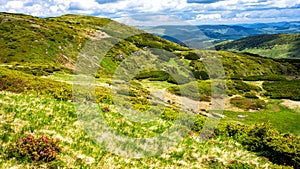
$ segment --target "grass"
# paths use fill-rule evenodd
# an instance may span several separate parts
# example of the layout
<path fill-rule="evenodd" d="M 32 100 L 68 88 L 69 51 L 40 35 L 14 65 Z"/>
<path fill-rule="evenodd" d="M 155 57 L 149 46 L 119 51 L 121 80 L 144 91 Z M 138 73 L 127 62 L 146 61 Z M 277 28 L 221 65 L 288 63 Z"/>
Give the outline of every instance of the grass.
<path fill-rule="evenodd" d="M 71 86 L 65 83 L 58 82 L 51 80 L 42 78 L 28 74 L 19 71 L 7 69 L 7 68 L 0 67 L 0 90 L 7 91 L 9 91 L 19 93 L 23 92 L 24 93 L 33 93 L 39 95 L 47 95 L 47 96 L 61 100 L 70 100 L 72 96 L 72 91 Z"/>
<path fill-rule="evenodd" d="M 23 167 L 27 168 L 32 167 L 48 167 L 83 168 L 111 168 L 118 167 L 127 168 L 136 167 L 140 168 L 149 167 L 169 167 L 180 168 L 184 167 L 203 168 L 225 168 L 231 166 L 241 166 L 246 165 L 250 167 L 260 168 L 267 165 L 277 167 L 266 159 L 255 155 L 255 154 L 244 150 L 242 146 L 233 140 L 226 138 L 219 137 L 210 139 L 206 142 L 197 142 L 196 133 L 187 137 L 178 145 L 170 151 L 158 156 L 141 159 L 132 159 L 118 156 L 111 153 L 89 138 L 85 131 L 74 110 L 73 104 L 69 102 L 59 101 L 50 98 L 42 97 L 38 97 L 31 95 L 15 94 L 7 92 L 0 92 L 0 103 L 1 121 L 0 126 L 1 130 L 1 149 L 5 150 L 9 144 L 18 138 L 26 134 L 32 134 L 37 136 L 46 134 L 61 141 L 62 152 L 55 161 L 47 163 L 28 163 L 9 158 L 1 150 L 0 157 L 0 163 L 2 168 L 19 167 Z M 106 114 L 107 119 L 111 125 L 120 125 L 120 115 L 114 111 Z M 144 135 L 144 131 L 147 131 L 147 126 L 144 126 L 146 130 L 135 130 L 135 132 L 128 132 L 132 135 L 136 137 Z M 151 135 L 151 132 L 145 135 Z M 129 123 L 127 125 L 135 125 Z M 128 130 L 121 130 L 125 132 Z"/>
<path fill-rule="evenodd" d="M 225 121 L 232 121 L 230 120 L 241 122 L 241 123 L 252 124 L 259 122 L 265 122 L 269 121 L 272 125 L 273 127 L 277 128 L 280 132 L 287 133 L 292 133 L 296 135 L 299 135 L 299 124 L 300 112 L 296 110 L 293 110 L 279 104 L 281 102 L 277 100 L 270 100 L 267 104 L 266 108 L 262 110 L 254 112 L 250 112 L 246 111 L 244 112 L 224 111 L 224 115 L 226 116 Z M 240 119 L 236 116 L 241 115 L 246 116 L 246 118 L 244 119 Z"/>

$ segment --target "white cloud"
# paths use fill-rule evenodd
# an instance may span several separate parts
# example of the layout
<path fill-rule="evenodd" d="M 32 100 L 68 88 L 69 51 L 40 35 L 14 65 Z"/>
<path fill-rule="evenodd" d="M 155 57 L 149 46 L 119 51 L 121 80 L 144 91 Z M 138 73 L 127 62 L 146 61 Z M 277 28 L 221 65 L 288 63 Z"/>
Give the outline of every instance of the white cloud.
<path fill-rule="evenodd" d="M 169 19 L 174 15 L 183 20 L 191 22 L 194 24 L 212 22 L 234 22 L 275 20 L 279 18 L 283 20 L 300 20 L 300 14 L 296 14 L 299 10 L 300 6 L 300 0 L 219 0 L 213 0 L 209 4 L 207 0 L 197 1 L 197 3 L 187 3 L 187 0 L 103 0 L 24 0 L 20 1 L 16 0 L 0 0 L 0 11 L 23 13 L 38 16 L 56 16 L 69 13 L 76 13 L 107 17 L 115 19 L 131 25 L 143 23 L 149 24 L 153 23 L 155 24 L 159 23 L 172 24 L 175 22 Z M 144 21 L 136 17 L 145 18 Z M 159 15 L 166 17 L 156 17 Z"/>
<path fill-rule="evenodd" d="M 97 9 L 99 5 L 98 3 L 93 0 L 83 0 L 85 1 L 79 0 L 73 0 L 70 4 L 69 6 L 72 11 L 72 9 L 79 10 L 87 10 L 89 11 L 93 9 Z"/>
<path fill-rule="evenodd" d="M 129 25 L 142 26 L 149 26 L 168 25 L 188 25 L 189 23 L 183 20 L 176 16 L 168 15 L 157 15 L 154 14 L 150 15 L 138 15 L 129 17 L 125 17 L 117 18 L 115 20 Z"/>
<path fill-rule="evenodd" d="M 222 17 L 222 15 L 220 14 L 200 14 L 196 16 L 196 20 L 204 20 L 217 19 L 221 19 Z"/>
<path fill-rule="evenodd" d="M 275 7 L 282 8 L 292 7 L 298 4 L 300 4 L 300 0 L 292 0 L 294 1 L 288 0 L 272 0 L 270 4 L 271 7 Z"/>
<path fill-rule="evenodd" d="M 19 9 L 23 7 L 23 2 L 21 1 L 10 1 L 6 3 L 5 7 L 11 9 Z"/>

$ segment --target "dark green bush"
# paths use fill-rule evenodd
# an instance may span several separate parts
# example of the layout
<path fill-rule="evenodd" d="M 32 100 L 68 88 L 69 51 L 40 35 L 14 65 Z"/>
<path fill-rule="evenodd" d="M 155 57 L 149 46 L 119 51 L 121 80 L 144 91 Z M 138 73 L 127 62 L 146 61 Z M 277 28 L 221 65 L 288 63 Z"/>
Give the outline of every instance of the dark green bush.
<path fill-rule="evenodd" d="M 258 97 L 255 92 L 248 92 L 244 94 L 244 97 L 248 98 L 257 99 L 258 99 Z"/>
<path fill-rule="evenodd" d="M 268 75 L 264 75 L 250 76 L 242 76 L 236 75 L 231 77 L 231 79 L 235 80 L 239 80 L 242 79 L 246 81 L 280 81 L 287 80 L 284 76 L 280 75 L 272 74 Z"/>
<path fill-rule="evenodd" d="M 61 149 L 59 145 L 59 140 L 51 138 L 45 137 L 35 137 L 31 135 L 27 135 L 26 137 L 20 138 L 14 143 L 10 145 L 8 152 L 7 152 L 10 157 L 15 157 L 18 159 L 33 161 L 37 161 L 36 162 L 40 161 L 47 162 L 55 160 L 60 153 L 61 153 Z"/>
<path fill-rule="evenodd" d="M 196 60 L 200 59 L 200 56 L 197 56 L 199 55 L 193 52 L 188 52 L 188 54 L 184 55 L 184 58 L 190 60 Z"/>
<path fill-rule="evenodd" d="M 201 132 L 203 127 L 203 123 L 204 124 L 206 119 L 204 119 L 206 118 L 200 115 L 198 115 L 196 119 L 192 128 L 193 131 L 197 132 Z"/>
<path fill-rule="evenodd" d="M 255 110 L 262 109 L 266 107 L 266 103 L 262 100 L 258 99 L 246 98 L 239 97 L 235 97 L 231 99 L 230 98 L 230 103 L 239 108 L 246 110 L 251 110 L 249 109 Z"/>
<path fill-rule="evenodd" d="M 135 78 L 136 79 L 138 80 L 143 79 L 149 79 L 151 81 L 165 81 L 169 79 L 169 74 L 164 71 L 145 71 L 143 72 L 142 72 L 136 75 Z"/>
<path fill-rule="evenodd" d="M 296 100 L 300 100 L 300 80 L 290 80 L 288 81 L 283 81 L 269 82 L 265 82 L 263 83 L 263 87 L 266 91 L 265 95 L 275 99 L 287 99 Z"/>
<path fill-rule="evenodd" d="M 240 91 L 247 92 L 252 91 L 250 90 L 256 91 L 260 91 L 260 88 L 256 86 L 248 84 L 242 81 L 238 80 L 237 81 L 233 81 L 235 82 L 234 84 L 234 88 Z"/>
<path fill-rule="evenodd" d="M 195 78 L 197 79 L 204 80 L 208 80 L 209 78 L 209 74 L 208 76 L 207 72 L 203 71 L 194 71 L 193 73 Z"/>
<path fill-rule="evenodd" d="M 23 65 L 16 64 L 13 66 L 8 68 L 12 70 L 17 70 L 31 75 L 40 76 L 45 76 L 50 74 L 54 72 L 63 71 L 68 72 L 66 73 L 71 73 L 73 72 L 69 69 L 56 66 L 46 65 L 33 64 Z"/>
<path fill-rule="evenodd" d="M 251 165 L 246 163 L 242 163 L 237 161 L 234 162 L 226 165 L 226 168 L 229 169 L 252 169 L 255 168 Z"/>
<path fill-rule="evenodd" d="M 247 92 L 257 92 L 261 91 L 261 88 L 257 86 L 243 82 L 242 80 L 227 80 L 226 83 L 227 88 L 226 92 L 233 95 L 236 94 L 243 94 Z"/>

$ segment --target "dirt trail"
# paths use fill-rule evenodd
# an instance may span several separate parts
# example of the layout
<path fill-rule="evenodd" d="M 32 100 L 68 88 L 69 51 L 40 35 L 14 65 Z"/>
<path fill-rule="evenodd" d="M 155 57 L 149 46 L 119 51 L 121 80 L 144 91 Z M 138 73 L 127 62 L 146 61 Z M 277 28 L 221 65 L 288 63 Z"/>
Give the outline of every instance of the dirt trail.
<path fill-rule="evenodd" d="M 299 101 L 295 101 L 284 99 L 282 103 L 280 104 L 282 105 L 292 109 L 297 110 L 300 114 L 300 102 Z"/>
<path fill-rule="evenodd" d="M 203 115 L 207 116 L 210 114 L 206 113 L 211 109 L 211 102 L 201 101 L 197 101 L 190 99 L 186 97 L 178 96 L 167 91 L 167 89 L 159 89 L 157 90 L 152 90 L 151 93 L 152 94 L 154 98 L 151 100 L 154 102 L 158 102 L 167 106 L 173 106 L 175 105 L 185 111 Z M 230 98 L 232 97 L 227 96 L 226 99 L 225 103 L 224 110 L 228 110 L 238 112 L 244 112 L 244 110 L 236 107 L 230 104 Z M 225 117 L 222 115 L 218 115 L 223 117 Z M 234 97 L 236 96 L 231 96 Z"/>
<path fill-rule="evenodd" d="M 210 106 L 210 102 L 201 102 L 190 99 L 186 97 L 178 96 L 169 92 L 165 89 L 161 89 L 159 90 L 154 90 L 153 89 L 152 94 L 154 97 L 154 102 L 157 101 L 164 102 L 165 104 L 172 105 L 179 105 L 181 109 L 186 111 L 190 111 L 194 113 L 199 113 L 199 111 L 205 111 L 209 110 Z"/>

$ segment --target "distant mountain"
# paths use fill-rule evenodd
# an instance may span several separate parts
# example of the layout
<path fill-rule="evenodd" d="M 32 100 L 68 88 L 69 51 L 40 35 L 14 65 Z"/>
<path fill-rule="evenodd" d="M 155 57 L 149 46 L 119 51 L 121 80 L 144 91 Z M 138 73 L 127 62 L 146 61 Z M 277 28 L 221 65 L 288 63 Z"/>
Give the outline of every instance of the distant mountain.
<path fill-rule="evenodd" d="M 261 35 L 248 37 L 237 40 L 231 41 L 226 43 L 222 43 L 218 45 L 215 46 L 215 49 L 220 50 L 234 51 L 241 52 L 247 52 L 261 55 L 262 56 L 276 58 L 300 58 L 300 34 L 270 34 L 272 35 L 264 34 L 266 35 Z"/>
<path fill-rule="evenodd" d="M 201 25 L 197 26 L 189 25 L 169 25 L 165 26 L 143 27 L 138 27 L 150 33 L 163 37 L 169 37 L 167 39 L 172 41 L 171 37 L 174 39 L 180 40 L 180 43 L 184 43 L 191 47 L 203 49 L 212 47 L 213 45 L 224 41 L 241 39 L 250 36 L 260 35 L 267 34 L 283 34 L 281 33 L 289 34 L 300 33 L 300 22 L 289 22 L 267 23 L 248 24 L 230 25 Z M 177 40 L 172 42 L 178 42 Z"/>
<path fill-rule="evenodd" d="M 284 22 L 270 23 L 266 23 L 248 24 L 241 24 L 238 26 L 242 26 L 246 28 L 259 29 L 261 29 L 264 33 L 269 34 L 287 33 L 296 33 L 300 32 L 300 21 L 294 21 L 292 22 Z"/>
<path fill-rule="evenodd" d="M 258 30 L 247 28 L 240 26 L 217 25 L 204 25 L 200 26 L 184 25 L 177 26 L 171 25 L 166 26 L 146 27 L 138 27 L 148 32 L 157 35 L 161 37 L 169 37 L 167 39 L 177 43 L 179 41 L 173 41 L 170 37 L 174 39 L 180 40 L 181 45 L 183 43 L 190 47 L 203 49 L 208 48 L 217 43 L 228 40 L 232 40 L 253 35 L 255 35 L 263 33 Z"/>

